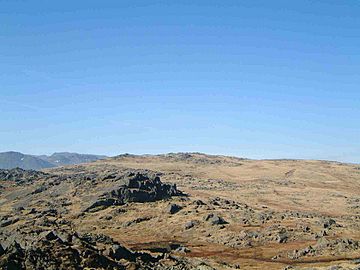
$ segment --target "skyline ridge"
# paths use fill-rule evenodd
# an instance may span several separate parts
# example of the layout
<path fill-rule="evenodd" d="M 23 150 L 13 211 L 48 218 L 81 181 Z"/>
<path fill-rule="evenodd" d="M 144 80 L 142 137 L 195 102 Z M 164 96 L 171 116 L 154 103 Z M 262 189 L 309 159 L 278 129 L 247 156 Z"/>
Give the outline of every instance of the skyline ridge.
<path fill-rule="evenodd" d="M 237 158 L 241 159 L 265 161 L 268 160 L 287 160 L 310 161 L 320 161 L 341 163 L 348 164 L 353 164 L 355 165 L 360 164 L 360 162 L 350 162 L 338 160 L 324 159 L 300 158 L 295 158 L 297 157 L 291 158 L 292 157 L 286 158 L 282 157 L 276 158 L 254 158 L 238 155 L 230 155 L 218 153 L 211 153 L 194 151 L 192 152 L 181 151 L 177 152 L 153 153 L 132 153 L 124 152 L 112 155 L 99 154 L 89 153 L 81 153 L 69 151 L 56 151 L 52 153 L 48 154 L 41 154 L 27 153 L 16 151 L 0 151 L 0 154 L 10 153 L 14 153 L 31 156 L 36 157 L 41 157 L 45 156 L 48 157 L 55 156 L 58 154 L 70 154 L 90 156 L 96 156 L 104 158 L 104 159 L 109 158 L 113 158 L 130 155 L 131 156 L 165 156 L 169 155 L 196 154 L 208 156 L 215 156 L 213 157 L 219 156 L 233 158 Z"/>

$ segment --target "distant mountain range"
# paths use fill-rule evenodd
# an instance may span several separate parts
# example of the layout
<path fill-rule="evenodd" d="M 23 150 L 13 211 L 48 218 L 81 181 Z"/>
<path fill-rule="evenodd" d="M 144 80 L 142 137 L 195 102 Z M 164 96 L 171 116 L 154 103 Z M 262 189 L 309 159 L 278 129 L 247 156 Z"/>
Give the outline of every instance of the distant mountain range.
<path fill-rule="evenodd" d="M 99 155 L 94 155 L 74 153 L 65 152 L 55 153 L 49 156 L 45 155 L 40 155 L 40 156 L 24 154 L 23 153 L 10 151 L 11 152 L 4 152 L 0 153 L 0 169 L 9 169 L 18 167 L 25 169 L 32 169 L 36 170 L 60 166 L 71 165 L 90 162 L 98 160 L 107 158 L 107 156 Z"/>

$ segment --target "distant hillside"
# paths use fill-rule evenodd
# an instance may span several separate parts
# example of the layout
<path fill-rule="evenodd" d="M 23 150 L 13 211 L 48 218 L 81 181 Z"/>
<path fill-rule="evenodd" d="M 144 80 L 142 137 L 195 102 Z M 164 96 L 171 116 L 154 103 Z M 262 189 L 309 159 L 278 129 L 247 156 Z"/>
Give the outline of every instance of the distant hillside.
<path fill-rule="evenodd" d="M 0 153 L 0 169 L 9 169 L 18 167 L 25 169 L 32 169 L 36 170 L 60 166 L 77 164 L 90 162 L 106 158 L 106 156 L 97 155 L 93 155 L 73 153 L 64 152 L 60 153 L 55 153 L 49 156 L 44 155 L 38 156 L 24 154 L 17 152 L 9 151 L 11 152 L 6 152 Z"/>
<path fill-rule="evenodd" d="M 3 169 L 9 169 L 18 167 L 20 168 L 27 169 L 31 169 L 38 170 L 44 168 L 48 168 L 55 167 L 55 165 L 47 161 L 35 156 L 27 155 L 17 152 L 2 152 L 4 153 L 0 153 L 0 168 Z"/>
<path fill-rule="evenodd" d="M 56 166 L 60 166 L 77 164 L 91 162 L 101 159 L 104 159 L 108 157 L 101 155 L 80 154 L 76 153 L 63 152 L 59 152 L 61 153 L 55 153 L 49 156 L 39 156 L 39 157 L 48 162 L 55 165 Z"/>

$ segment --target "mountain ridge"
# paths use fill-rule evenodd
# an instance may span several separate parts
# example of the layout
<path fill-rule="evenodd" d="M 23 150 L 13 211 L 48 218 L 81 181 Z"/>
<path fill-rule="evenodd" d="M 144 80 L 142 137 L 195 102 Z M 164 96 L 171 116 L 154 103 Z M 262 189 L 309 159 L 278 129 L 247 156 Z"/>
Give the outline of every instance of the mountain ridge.
<path fill-rule="evenodd" d="M 16 168 L 40 170 L 42 169 L 68 165 L 74 165 L 84 163 L 92 162 L 100 159 L 104 159 L 108 156 L 101 155 L 81 154 L 77 153 L 65 152 L 56 152 L 51 155 L 36 155 L 24 154 L 20 152 L 12 151 L 5 152 L 0 152 L 0 169 L 9 169 Z"/>

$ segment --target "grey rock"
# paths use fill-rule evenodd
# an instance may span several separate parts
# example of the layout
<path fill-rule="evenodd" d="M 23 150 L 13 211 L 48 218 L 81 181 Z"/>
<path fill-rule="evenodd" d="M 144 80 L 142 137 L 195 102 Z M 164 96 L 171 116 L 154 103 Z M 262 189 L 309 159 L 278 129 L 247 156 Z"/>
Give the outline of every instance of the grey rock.
<path fill-rule="evenodd" d="M 283 227 L 278 234 L 277 237 L 277 242 L 279 243 L 283 243 L 287 242 L 288 238 L 288 234 L 286 230 Z"/>
<path fill-rule="evenodd" d="M 191 250 L 183 246 L 181 246 L 179 247 L 176 249 L 175 248 L 175 252 L 184 253 L 189 253 L 190 251 Z"/>
<path fill-rule="evenodd" d="M 221 217 L 216 214 L 212 213 L 207 215 L 206 215 L 204 219 L 204 220 L 209 222 L 213 225 L 219 225 L 228 224 L 228 222 L 226 221 Z"/>
<path fill-rule="evenodd" d="M 192 228 L 198 224 L 198 222 L 196 221 L 192 221 L 194 220 L 187 222 L 185 225 L 185 229 L 187 230 Z"/>
<path fill-rule="evenodd" d="M 15 223 L 19 221 L 19 218 L 15 217 L 16 218 L 7 219 L 0 222 L 0 227 L 5 227 Z"/>

